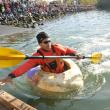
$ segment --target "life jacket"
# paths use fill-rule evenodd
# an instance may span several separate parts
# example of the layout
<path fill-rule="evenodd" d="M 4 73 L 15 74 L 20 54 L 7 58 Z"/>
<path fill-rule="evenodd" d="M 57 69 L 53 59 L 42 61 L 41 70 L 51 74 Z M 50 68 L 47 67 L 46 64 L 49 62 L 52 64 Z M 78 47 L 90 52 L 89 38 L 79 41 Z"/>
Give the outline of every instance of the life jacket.
<path fill-rule="evenodd" d="M 64 61 L 60 58 L 55 58 L 51 59 L 48 59 L 48 61 L 45 59 L 41 59 L 43 60 L 43 64 L 41 65 L 41 69 L 44 71 L 49 72 L 56 73 L 56 74 L 64 72 Z M 54 56 L 58 56 L 57 51 L 56 53 L 55 48 L 53 44 L 52 46 L 52 55 Z M 43 51 L 41 51 L 40 49 L 36 51 L 40 54 L 40 55 L 44 57 L 44 55 Z"/>

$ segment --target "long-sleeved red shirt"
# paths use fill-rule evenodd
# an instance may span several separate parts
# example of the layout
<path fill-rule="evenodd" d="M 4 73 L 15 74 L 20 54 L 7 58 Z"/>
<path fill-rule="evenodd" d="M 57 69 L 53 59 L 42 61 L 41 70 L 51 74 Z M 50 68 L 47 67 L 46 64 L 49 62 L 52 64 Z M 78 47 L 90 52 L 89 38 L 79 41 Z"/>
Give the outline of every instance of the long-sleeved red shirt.
<path fill-rule="evenodd" d="M 44 66 L 44 63 L 46 63 L 50 62 L 50 59 L 29 59 L 29 60 L 17 68 L 13 71 L 12 71 L 11 75 L 12 74 L 16 77 L 20 76 L 32 68 L 38 65 Z M 78 52 L 76 50 L 65 47 L 59 44 L 53 44 L 55 52 L 55 55 L 57 56 L 66 55 L 75 54 Z M 44 50 L 40 48 L 39 50 L 43 53 L 44 56 L 53 56 L 53 52 L 52 49 L 49 51 L 44 51 Z M 58 63 L 57 68 L 54 72 L 56 73 L 60 73 L 63 72 L 64 68 L 65 67 L 60 66 L 60 63 L 59 65 Z M 41 56 L 40 53 L 36 52 L 31 56 Z M 56 61 L 59 62 L 60 60 L 60 58 L 56 58 Z M 48 71 L 50 71 L 51 73 L 50 67 Z"/>

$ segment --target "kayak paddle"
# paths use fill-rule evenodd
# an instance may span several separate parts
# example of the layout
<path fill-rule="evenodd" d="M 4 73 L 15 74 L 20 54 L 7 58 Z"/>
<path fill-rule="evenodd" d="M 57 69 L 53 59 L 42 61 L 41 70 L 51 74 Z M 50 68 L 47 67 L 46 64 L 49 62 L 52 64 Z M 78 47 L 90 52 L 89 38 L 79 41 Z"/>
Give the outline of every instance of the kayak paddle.
<path fill-rule="evenodd" d="M 29 59 L 39 59 L 44 58 L 42 59 L 49 58 L 77 58 L 77 56 L 28 56 L 21 52 L 17 50 L 10 48 L 4 47 L 0 47 L 0 68 L 5 68 L 17 65 L 18 64 L 24 60 Z M 92 59 L 90 60 L 94 63 L 99 63 L 100 62 L 102 58 L 102 54 L 100 52 L 96 52 L 92 54 L 91 57 L 85 57 L 82 59 L 87 58 Z"/>

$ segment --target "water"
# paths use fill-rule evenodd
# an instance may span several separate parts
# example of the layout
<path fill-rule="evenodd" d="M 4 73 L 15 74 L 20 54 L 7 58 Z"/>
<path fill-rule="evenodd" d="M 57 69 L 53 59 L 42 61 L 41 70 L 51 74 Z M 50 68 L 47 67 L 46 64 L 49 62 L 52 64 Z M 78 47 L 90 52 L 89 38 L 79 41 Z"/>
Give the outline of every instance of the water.
<path fill-rule="evenodd" d="M 110 79 L 110 49 L 109 51 L 110 45 L 110 13 L 105 11 L 88 11 L 90 12 L 85 12 L 77 13 L 72 15 L 68 15 L 64 17 L 59 19 L 46 22 L 45 25 L 35 29 L 35 32 L 30 34 L 22 34 L 22 37 L 16 37 L 20 35 L 15 35 L 15 41 L 13 40 L 12 39 L 10 43 L 10 36 L 4 38 L 7 38 L 5 39 L 1 38 L 0 42 L 2 46 L 6 46 L 13 47 L 29 55 L 37 49 L 35 48 L 39 45 L 36 43 L 36 39 L 34 36 L 41 31 L 44 31 L 48 33 L 52 37 L 52 41 L 55 42 L 60 43 L 66 46 L 77 49 L 78 51 L 82 53 L 86 56 L 90 56 L 93 53 L 97 51 L 102 53 L 104 57 L 103 56 L 103 61 L 99 64 L 93 64 L 90 59 L 78 61 L 74 61 L 80 66 L 82 72 L 83 72 L 84 77 L 85 87 L 83 91 L 77 96 L 73 98 L 67 99 L 44 99 L 37 96 L 33 95 L 32 88 L 31 88 L 26 84 L 26 80 L 25 76 L 20 77 L 16 79 L 14 84 L 13 85 L 9 85 L 3 88 L 5 89 L 14 95 L 25 101 L 40 110 L 94 110 L 110 110 L 110 85 L 109 87 Z M 6 70 L 1 70 L 1 74 L 6 73 L 5 75 L 13 69 L 14 68 L 9 68 Z M 21 86 L 24 85 L 26 86 Z"/>

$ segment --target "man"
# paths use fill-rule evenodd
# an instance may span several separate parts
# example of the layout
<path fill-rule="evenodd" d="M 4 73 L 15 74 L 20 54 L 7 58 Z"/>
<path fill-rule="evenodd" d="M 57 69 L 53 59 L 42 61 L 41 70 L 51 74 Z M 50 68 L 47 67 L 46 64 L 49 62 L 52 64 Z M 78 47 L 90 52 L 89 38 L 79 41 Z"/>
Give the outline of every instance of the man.
<path fill-rule="evenodd" d="M 37 66 L 40 65 L 40 66 L 43 71 L 50 72 L 54 73 L 59 74 L 65 71 L 65 65 L 62 59 L 60 58 L 56 58 L 52 59 L 30 59 L 26 62 L 10 73 L 7 78 L 6 78 L 2 80 L 1 81 L 1 82 L 6 83 L 12 81 L 12 79 L 20 76 L 31 69 L 32 68 Z M 41 47 L 37 50 L 38 51 L 34 53 L 33 56 L 55 56 L 70 55 L 77 56 L 78 59 L 83 58 L 83 56 L 77 54 L 79 53 L 77 51 L 63 46 L 59 44 L 52 44 L 51 41 L 50 37 L 44 32 L 40 32 L 36 37 L 38 42 L 40 46 Z"/>

